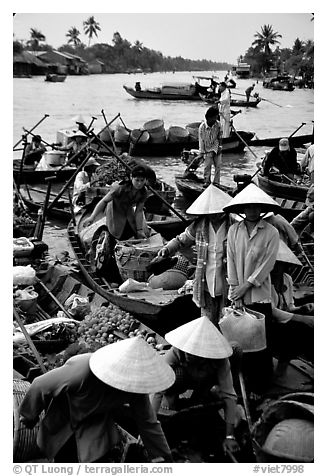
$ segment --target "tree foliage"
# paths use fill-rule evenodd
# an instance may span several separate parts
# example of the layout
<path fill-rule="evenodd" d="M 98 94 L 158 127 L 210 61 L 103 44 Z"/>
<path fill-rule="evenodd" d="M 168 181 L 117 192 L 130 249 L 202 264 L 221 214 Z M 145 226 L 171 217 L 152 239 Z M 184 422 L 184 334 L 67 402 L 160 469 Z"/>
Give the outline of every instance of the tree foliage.
<path fill-rule="evenodd" d="M 80 34 L 80 31 L 75 27 L 71 27 L 68 31 L 66 35 L 69 39 L 68 42 L 68 44 L 73 43 L 76 49 L 76 47 L 81 44 L 81 39 L 79 38 Z"/>
<path fill-rule="evenodd" d="M 94 35 L 97 37 L 98 35 L 97 31 L 101 31 L 101 28 L 99 23 L 95 20 L 94 16 L 92 16 L 87 19 L 87 20 L 83 22 L 83 26 L 85 34 L 88 36 L 89 40 L 88 46 L 90 46 L 90 43 Z"/>

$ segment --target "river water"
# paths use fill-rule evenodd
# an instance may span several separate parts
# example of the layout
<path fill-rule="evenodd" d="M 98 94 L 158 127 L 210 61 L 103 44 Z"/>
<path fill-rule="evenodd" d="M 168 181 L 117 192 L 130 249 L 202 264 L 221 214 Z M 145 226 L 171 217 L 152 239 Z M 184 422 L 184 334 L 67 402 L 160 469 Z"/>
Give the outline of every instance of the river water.
<path fill-rule="evenodd" d="M 125 92 L 122 85 L 134 86 L 136 81 L 140 81 L 143 88 L 150 86 L 157 86 L 165 82 L 192 82 L 192 75 L 200 74 L 195 72 L 175 72 L 177 73 L 125 74 L 78 76 L 67 76 L 65 83 L 55 83 L 45 82 L 43 77 L 35 77 L 27 79 L 13 78 L 13 144 L 21 137 L 23 127 L 29 129 L 46 114 L 50 116 L 35 130 L 49 143 L 56 142 L 56 131 L 75 125 L 72 118 L 78 114 L 83 116 L 88 125 L 93 115 L 96 119 L 93 124 L 96 133 L 106 125 L 100 110 L 104 109 L 108 122 L 119 113 L 128 128 L 138 128 L 147 121 L 155 119 L 164 119 L 165 129 L 173 125 L 184 126 L 188 123 L 202 121 L 208 105 L 201 101 L 176 101 L 138 100 L 133 98 Z M 268 101 L 263 101 L 255 108 L 241 108 L 242 113 L 234 117 L 234 125 L 237 130 L 254 131 L 258 138 L 290 136 L 302 123 L 306 123 L 297 134 L 307 134 L 312 132 L 314 113 L 314 90 L 296 89 L 292 92 L 282 91 L 273 91 L 262 87 L 262 81 L 258 82 L 254 91 Z M 257 170 L 256 163 L 263 155 L 265 148 L 252 148 L 253 153 L 247 149 L 242 154 L 224 154 L 222 162 L 222 183 L 233 184 L 233 175 L 239 173 L 253 173 Z M 148 158 L 144 159 L 153 167 L 159 177 L 171 185 L 175 185 L 175 175 L 184 171 L 186 165 L 177 157 Z M 63 249 L 69 250 L 65 227 L 59 223 L 47 221 L 44 238 L 48 245 L 50 253 L 54 254 Z M 244 90 L 255 81 L 248 79 L 236 79 L 237 87 L 231 90 L 234 99 L 240 98 L 236 94 L 244 94 Z M 222 82 L 226 72 L 216 73 Z M 211 76 L 213 72 L 200 72 L 204 76 Z"/>

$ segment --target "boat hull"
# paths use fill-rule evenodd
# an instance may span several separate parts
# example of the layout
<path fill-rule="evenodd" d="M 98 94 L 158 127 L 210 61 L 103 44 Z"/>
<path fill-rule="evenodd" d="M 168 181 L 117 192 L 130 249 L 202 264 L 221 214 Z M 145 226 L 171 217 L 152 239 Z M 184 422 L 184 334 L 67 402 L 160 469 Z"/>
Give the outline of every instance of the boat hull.
<path fill-rule="evenodd" d="M 313 143 L 314 139 L 314 135 L 312 134 L 306 134 L 304 135 L 294 136 L 290 138 L 289 139 L 290 145 L 293 147 L 299 147 L 305 144 L 309 143 Z M 282 137 L 275 137 L 277 138 L 256 139 L 252 139 L 250 143 L 248 144 L 251 146 L 267 146 L 274 147 L 278 146 L 279 142 Z"/>
<path fill-rule="evenodd" d="M 13 175 L 16 182 L 20 181 L 22 183 L 32 184 L 39 183 L 45 183 L 45 179 L 51 176 L 56 176 L 56 182 L 66 182 L 76 171 L 76 167 L 70 167 L 64 168 L 59 171 L 60 167 L 53 167 L 53 170 L 40 170 L 36 171 L 34 166 L 24 166 L 23 169 L 21 178 L 19 180 L 20 174 L 20 159 L 14 159 L 13 164 Z"/>
<path fill-rule="evenodd" d="M 308 190 L 308 187 L 302 186 L 296 186 L 291 184 L 287 184 L 275 181 L 265 176 L 258 174 L 258 184 L 261 189 L 271 196 L 289 199 L 290 200 L 294 200 L 302 202 L 305 202 Z"/>
<path fill-rule="evenodd" d="M 147 90 L 142 91 L 137 91 L 132 88 L 127 87 L 123 86 L 126 92 L 135 98 L 139 99 L 162 100 L 186 101 L 200 101 L 201 99 L 198 94 L 187 95 L 189 94 L 175 94 L 163 93 L 160 91 L 156 92 Z"/>
<path fill-rule="evenodd" d="M 132 145 L 128 142 L 122 143 L 117 142 L 116 145 L 123 151 L 129 152 L 133 156 L 145 156 L 154 157 L 173 156 L 180 155 L 183 149 L 198 149 L 199 145 L 198 141 L 186 141 L 188 142 L 173 143 L 169 142 L 159 143 L 153 143 L 139 144 Z M 223 152 L 239 152 L 244 151 L 245 145 L 235 133 L 233 133 L 227 138 L 223 138 L 222 147 L 223 145 Z M 250 142 L 254 136 L 254 132 L 241 131 L 237 131 L 246 143 Z"/>

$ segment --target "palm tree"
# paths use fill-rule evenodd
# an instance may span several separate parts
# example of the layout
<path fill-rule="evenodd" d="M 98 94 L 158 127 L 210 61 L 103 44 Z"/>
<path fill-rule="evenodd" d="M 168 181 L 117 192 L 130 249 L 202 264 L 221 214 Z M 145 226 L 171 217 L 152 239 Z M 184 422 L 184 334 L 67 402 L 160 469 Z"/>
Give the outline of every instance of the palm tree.
<path fill-rule="evenodd" d="M 256 38 L 252 43 L 252 45 L 258 47 L 259 50 L 264 52 L 266 55 L 270 55 L 271 51 L 270 47 L 278 44 L 281 42 L 277 39 L 283 36 L 278 33 L 273 31 L 272 25 L 267 25 L 261 26 L 261 33 L 257 32 L 254 36 Z"/>
<path fill-rule="evenodd" d="M 71 27 L 68 31 L 66 35 L 66 37 L 68 37 L 69 38 L 68 43 L 73 43 L 75 48 L 82 43 L 79 37 L 80 33 L 80 31 L 75 27 Z"/>
<path fill-rule="evenodd" d="M 39 45 L 40 42 L 44 42 L 46 39 L 45 35 L 36 29 L 35 28 L 31 28 L 30 33 L 31 38 L 28 42 L 28 43 L 35 51 L 38 49 Z"/>
<path fill-rule="evenodd" d="M 298 55 L 303 53 L 303 46 L 304 46 L 302 41 L 298 38 L 296 38 L 293 45 L 292 52 L 293 54 Z"/>
<path fill-rule="evenodd" d="M 89 38 L 89 41 L 88 46 L 90 46 L 90 43 L 93 36 L 94 34 L 97 38 L 97 30 L 100 31 L 101 31 L 101 29 L 99 23 L 95 20 L 94 16 L 92 16 L 87 19 L 87 20 L 83 22 L 84 32 Z"/>

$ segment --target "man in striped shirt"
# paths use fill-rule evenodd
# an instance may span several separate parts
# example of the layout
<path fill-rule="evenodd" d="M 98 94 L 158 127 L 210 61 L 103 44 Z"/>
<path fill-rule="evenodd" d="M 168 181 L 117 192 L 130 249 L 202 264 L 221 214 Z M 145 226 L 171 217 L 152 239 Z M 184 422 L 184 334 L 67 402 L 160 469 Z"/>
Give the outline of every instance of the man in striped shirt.
<path fill-rule="evenodd" d="M 222 129 L 219 120 L 219 113 L 217 107 L 210 107 L 205 114 L 205 119 L 199 127 L 199 142 L 200 156 L 204 157 L 204 182 L 207 187 L 211 182 L 211 172 L 212 166 L 214 166 L 215 172 L 213 180 L 213 184 L 219 186 L 220 182 L 221 157 L 222 147 Z"/>

